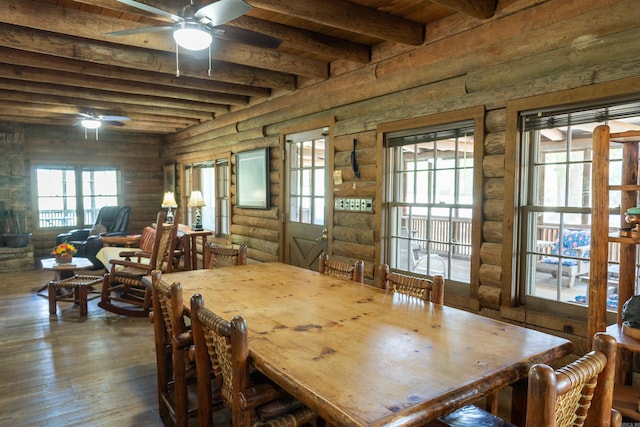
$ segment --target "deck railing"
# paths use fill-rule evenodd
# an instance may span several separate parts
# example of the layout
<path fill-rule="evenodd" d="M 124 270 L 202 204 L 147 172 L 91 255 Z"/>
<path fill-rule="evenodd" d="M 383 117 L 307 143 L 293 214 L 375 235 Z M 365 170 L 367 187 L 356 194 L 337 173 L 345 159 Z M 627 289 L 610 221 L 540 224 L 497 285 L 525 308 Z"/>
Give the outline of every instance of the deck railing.
<path fill-rule="evenodd" d="M 67 209 L 68 210 L 43 210 L 39 211 L 39 228 L 65 228 L 78 226 L 78 222 L 75 209 L 71 210 Z M 85 210 L 84 215 L 84 226 L 89 226 L 94 225 L 98 210 Z"/>
<path fill-rule="evenodd" d="M 451 246 L 452 255 L 458 257 L 471 257 L 471 219 L 463 218 L 453 219 L 432 217 L 430 222 L 428 217 L 412 216 L 412 237 L 421 249 L 426 249 L 426 241 L 430 244 L 432 253 L 436 253 L 444 255 L 448 255 Z M 455 247 L 450 244 L 455 242 Z"/>

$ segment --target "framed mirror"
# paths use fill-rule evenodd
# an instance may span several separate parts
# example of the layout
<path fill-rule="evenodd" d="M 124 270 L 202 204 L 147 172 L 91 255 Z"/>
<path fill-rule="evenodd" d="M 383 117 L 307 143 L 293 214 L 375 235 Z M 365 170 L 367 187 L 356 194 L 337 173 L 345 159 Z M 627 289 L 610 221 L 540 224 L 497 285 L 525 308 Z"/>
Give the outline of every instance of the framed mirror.
<path fill-rule="evenodd" d="M 269 209 L 270 205 L 269 159 L 269 147 L 236 154 L 236 206 L 244 208 Z"/>

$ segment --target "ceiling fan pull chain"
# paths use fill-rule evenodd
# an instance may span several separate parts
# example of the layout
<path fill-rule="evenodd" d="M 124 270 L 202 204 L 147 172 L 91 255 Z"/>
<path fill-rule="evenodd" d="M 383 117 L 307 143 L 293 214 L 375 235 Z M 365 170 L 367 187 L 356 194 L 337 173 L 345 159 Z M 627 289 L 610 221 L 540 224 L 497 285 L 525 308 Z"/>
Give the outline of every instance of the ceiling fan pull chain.
<path fill-rule="evenodd" d="M 176 77 L 178 77 L 180 76 L 179 67 L 179 51 L 178 53 L 179 48 L 177 42 L 176 45 Z"/>
<path fill-rule="evenodd" d="M 209 44 L 208 49 L 209 56 L 208 57 L 208 75 L 210 78 L 211 74 L 211 44 Z"/>

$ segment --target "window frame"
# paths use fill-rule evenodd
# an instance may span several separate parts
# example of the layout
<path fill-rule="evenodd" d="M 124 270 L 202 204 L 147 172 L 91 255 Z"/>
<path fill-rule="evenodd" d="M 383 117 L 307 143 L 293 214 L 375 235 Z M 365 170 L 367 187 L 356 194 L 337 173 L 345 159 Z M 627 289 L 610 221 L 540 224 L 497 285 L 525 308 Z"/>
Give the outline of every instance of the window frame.
<path fill-rule="evenodd" d="M 87 197 L 96 197 L 96 194 L 85 196 L 83 192 L 83 174 L 88 171 L 94 172 L 99 171 L 114 171 L 116 174 L 116 195 L 117 205 L 122 205 L 123 196 L 122 183 L 122 168 L 118 165 L 75 163 L 68 163 L 44 161 L 35 160 L 32 170 L 32 198 L 34 217 L 35 229 L 45 231 L 58 231 L 72 229 L 81 229 L 93 227 L 100 208 L 94 209 L 93 220 L 89 219 L 92 215 L 87 216 L 87 210 L 84 205 L 84 199 Z M 40 225 L 40 196 L 38 192 L 38 170 L 42 169 L 61 170 L 70 170 L 74 171 L 75 185 L 75 196 L 76 202 L 75 215 L 77 220 L 74 225 L 68 225 L 48 227 L 44 227 Z"/>
<path fill-rule="evenodd" d="M 188 200 L 192 191 L 197 190 L 202 191 L 202 186 L 200 174 L 194 174 L 194 170 L 204 167 L 209 167 L 213 168 L 214 183 L 212 185 L 213 195 L 203 192 L 203 197 L 206 202 L 214 202 L 206 204 L 214 206 L 214 229 L 208 231 L 213 231 L 214 238 L 228 241 L 230 239 L 231 209 L 230 189 L 231 181 L 231 153 L 225 153 L 224 155 L 216 156 L 207 160 L 194 160 L 188 163 L 184 163 L 181 168 L 184 178 L 182 187 L 184 191 L 182 196 L 183 204 L 186 208 L 186 219 L 184 216 L 182 220 L 190 226 L 193 225 L 195 211 L 194 208 L 188 206 Z M 219 195 L 220 185 L 219 169 L 224 167 L 223 172 L 225 174 L 222 185 L 227 184 L 224 188 L 225 194 Z M 223 206 L 226 201 L 226 212 L 223 212 Z M 203 227 L 208 230 L 207 225 L 203 223 Z"/>
<path fill-rule="evenodd" d="M 524 298 L 526 284 L 521 262 L 523 257 L 520 243 L 522 226 L 519 213 L 523 196 L 519 188 L 523 185 L 520 162 L 523 146 L 520 129 L 521 125 L 520 114 L 527 111 L 555 109 L 563 110 L 578 105 L 592 106 L 596 104 L 617 103 L 640 98 L 640 91 L 633 91 L 629 89 L 640 87 L 640 77 L 621 80 L 539 95 L 508 101 L 506 107 L 505 162 L 504 220 L 511 225 L 504 228 L 504 236 L 502 274 L 503 290 L 502 298 L 503 306 L 517 307 L 522 305 L 525 313 L 528 309 L 555 315 L 569 316 L 581 320 L 586 320 L 588 313 L 587 307 L 541 299 Z M 503 310 L 503 316 L 523 322 L 524 318 L 521 310 Z M 608 312 L 608 316 L 616 315 Z M 532 319 L 531 324 L 537 324 Z M 615 322 L 614 316 L 611 321 Z"/>
<path fill-rule="evenodd" d="M 388 174 L 389 168 L 385 140 L 387 134 L 415 129 L 435 127 L 469 121 L 473 122 L 474 134 L 473 183 L 472 190 L 473 200 L 471 206 L 471 240 L 470 283 L 463 283 L 447 280 L 446 291 L 448 295 L 454 295 L 462 297 L 457 299 L 455 304 L 472 309 L 479 309 L 477 301 L 479 285 L 480 248 L 482 235 L 483 164 L 484 154 L 484 127 L 485 111 L 483 106 L 469 108 L 382 124 L 378 126 L 378 155 L 384 167 L 378 169 L 378 190 L 376 194 L 376 211 L 381 212 L 378 227 L 381 234 L 376 246 L 376 258 L 381 263 L 385 263 L 388 256 L 386 246 L 390 238 L 388 226 L 390 220 L 389 205 L 385 197 L 388 192 Z"/>

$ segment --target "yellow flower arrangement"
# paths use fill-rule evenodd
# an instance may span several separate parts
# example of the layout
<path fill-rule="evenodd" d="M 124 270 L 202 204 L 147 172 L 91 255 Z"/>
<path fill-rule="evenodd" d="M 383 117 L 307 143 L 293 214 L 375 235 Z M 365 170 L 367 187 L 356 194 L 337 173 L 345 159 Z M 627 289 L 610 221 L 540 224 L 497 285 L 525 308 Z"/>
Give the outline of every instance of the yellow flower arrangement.
<path fill-rule="evenodd" d="M 62 255 L 63 254 L 67 254 L 67 253 L 72 255 L 76 253 L 76 249 L 74 245 L 65 242 L 60 244 L 55 247 L 51 253 L 51 255 L 58 256 Z"/>

